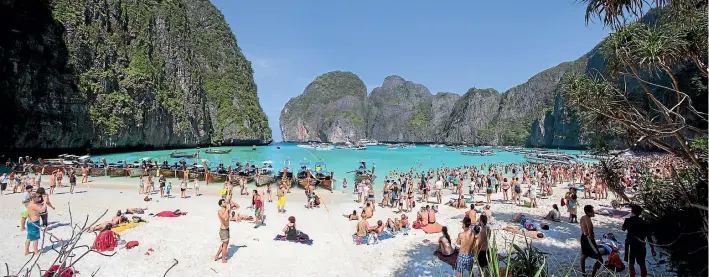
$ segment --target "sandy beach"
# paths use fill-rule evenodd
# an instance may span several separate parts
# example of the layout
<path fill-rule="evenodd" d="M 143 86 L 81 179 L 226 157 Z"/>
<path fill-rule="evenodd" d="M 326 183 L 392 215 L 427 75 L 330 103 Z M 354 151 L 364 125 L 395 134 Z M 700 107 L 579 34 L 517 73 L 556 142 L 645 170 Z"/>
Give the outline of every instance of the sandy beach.
<path fill-rule="evenodd" d="M 407 236 L 402 234 L 374 245 L 354 245 L 352 238 L 357 221 L 347 221 L 342 215 L 360 209 L 352 193 L 318 191 L 324 203 L 320 208 L 306 209 L 304 192 L 298 189 L 287 195 L 286 214 L 277 214 L 274 194 L 274 203 L 265 203 L 266 225 L 254 230 L 254 223 L 231 222 L 228 264 L 222 264 L 212 260 L 220 243 L 218 235 L 219 223 L 217 216 L 220 184 L 200 187 L 206 195 L 196 197 L 190 189 L 188 199 L 179 199 L 179 185 L 173 185 L 173 198 L 159 198 L 159 194 L 152 194 L 153 201 L 144 203 L 133 178 L 124 183 L 102 183 L 93 180 L 89 189 L 80 184 L 74 194 L 68 194 L 68 188 L 57 188 L 51 199 L 57 210 L 49 210 L 50 233 L 62 239 L 70 235 L 68 207 L 71 203 L 75 223 L 89 216 L 90 222 L 107 210 L 102 222 L 108 220 L 118 210 L 136 207 L 149 208 L 145 215 L 141 215 L 148 223 L 119 233 L 124 241 L 138 241 L 140 245 L 132 249 L 119 249 L 112 258 L 91 253 L 77 264 L 77 269 L 85 276 L 99 269 L 97 276 L 161 276 L 173 263 L 173 258 L 179 262 L 167 276 L 422 276 L 451 276 L 455 273 L 451 266 L 440 261 L 433 254 L 440 234 L 426 234 L 420 230 L 411 230 Z M 549 263 L 550 273 L 565 272 L 571 267 L 578 268 L 580 225 L 562 222 L 549 224 L 551 228 L 546 238 L 534 241 L 533 245 L 550 254 Z M 0 261 L 9 264 L 12 272 L 22 266 L 29 257 L 22 256 L 25 234 L 19 230 L 22 193 L 4 195 L 0 197 L 0 228 L 3 239 Z M 498 226 L 507 224 L 515 214 L 524 213 L 529 217 L 540 219 L 557 203 L 566 190 L 557 186 L 553 196 L 540 202 L 540 207 L 535 209 L 500 202 L 501 194 L 494 194 L 492 207 L 494 220 Z M 296 216 L 296 228 L 309 235 L 315 241 L 311 246 L 283 241 L 273 241 L 274 237 L 282 232 L 288 216 Z M 436 220 L 449 228 L 451 236 L 455 238 L 461 228 L 460 219 L 454 217 L 461 215 L 465 210 L 441 205 Z M 622 243 L 626 235 L 620 231 L 621 219 L 598 215 L 593 219 L 597 236 L 611 231 Z M 370 224 L 398 216 L 391 209 L 378 207 Z M 56 256 L 47 239 L 39 262 L 46 267 Z M 147 214 L 178 209 L 189 214 L 176 218 L 157 218 Z M 241 214 L 253 214 L 253 210 L 245 208 L 250 204 L 250 196 L 238 196 L 235 189 L 235 201 L 241 205 Z M 507 231 L 494 229 L 494 235 L 499 246 L 515 236 Z M 600 201 L 580 199 L 580 205 L 592 204 L 598 209 L 610 200 Z M 94 234 L 84 236 L 83 240 L 88 245 L 93 244 Z M 562 221 L 568 220 L 566 210 L 561 206 Z M 517 236 L 514 241 L 524 245 L 523 237 Z M 475 200 L 484 200 L 484 195 L 475 195 Z M 408 216 L 415 220 L 415 212 L 409 212 Z M 649 271 L 657 270 L 650 261 Z"/>

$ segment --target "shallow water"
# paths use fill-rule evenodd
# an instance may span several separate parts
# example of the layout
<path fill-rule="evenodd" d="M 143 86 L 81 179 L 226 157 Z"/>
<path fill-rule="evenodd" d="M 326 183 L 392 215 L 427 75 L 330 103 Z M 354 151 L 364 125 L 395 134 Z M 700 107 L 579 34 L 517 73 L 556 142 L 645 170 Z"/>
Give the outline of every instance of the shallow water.
<path fill-rule="evenodd" d="M 221 163 L 225 165 L 234 164 L 237 158 L 241 163 L 254 162 L 261 165 L 263 161 L 272 160 L 275 168 L 279 169 L 290 163 L 290 168 L 298 168 L 301 162 L 308 162 L 312 167 L 316 161 L 324 161 L 327 169 L 334 172 L 338 187 L 344 177 L 351 185 L 355 174 L 350 171 L 356 170 L 359 161 L 366 161 L 369 167 L 375 164 L 378 175 L 382 176 L 391 170 L 407 170 L 413 167 L 422 171 L 432 168 L 447 166 L 477 165 L 495 163 L 516 163 L 525 162 L 524 155 L 508 152 L 496 151 L 497 156 L 470 156 L 462 155 L 460 151 L 448 151 L 444 148 L 434 148 L 427 145 L 420 145 L 410 148 L 389 149 L 385 146 L 368 146 L 367 150 L 359 150 L 336 149 L 329 151 L 321 151 L 303 148 L 291 143 L 280 143 L 275 145 L 257 147 L 256 151 L 249 147 L 216 147 L 212 149 L 233 150 L 227 154 L 204 154 L 204 147 L 200 155 L 200 160 L 194 159 L 185 159 L 189 164 L 196 162 L 201 163 L 201 159 L 206 159 L 211 167 Z M 126 160 L 130 162 L 146 157 L 156 159 L 161 162 L 167 159 L 170 164 L 182 160 L 170 158 L 170 154 L 174 151 L 194 153 L 197 149 L 186 149 L 133 152 L 93 156 L 91 160 L 98 161 L 105 158 L 107 162 L 116 162 Z M 578 154 L 582 151 L 570 150 L 559 150 L 569 154 Z"/>

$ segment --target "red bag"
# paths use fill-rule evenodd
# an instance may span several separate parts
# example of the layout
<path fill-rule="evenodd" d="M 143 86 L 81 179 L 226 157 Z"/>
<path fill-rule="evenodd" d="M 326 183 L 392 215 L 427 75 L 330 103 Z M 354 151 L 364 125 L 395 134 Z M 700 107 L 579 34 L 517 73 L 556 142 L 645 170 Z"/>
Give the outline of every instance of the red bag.
<path fill-rule="evenodd" d="M 560 199 L 560 204 L 562 207 L 566 205 L 565 200 L 563 197 Z"/>

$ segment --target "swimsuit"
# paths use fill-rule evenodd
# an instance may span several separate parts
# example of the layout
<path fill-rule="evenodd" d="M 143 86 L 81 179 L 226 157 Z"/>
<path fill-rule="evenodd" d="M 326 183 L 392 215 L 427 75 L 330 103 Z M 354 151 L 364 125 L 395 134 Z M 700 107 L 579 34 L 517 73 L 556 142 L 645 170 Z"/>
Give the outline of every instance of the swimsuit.
<path fill-rule="evenodd" d="M 456 271 L 461 273 L 468 272 L 472 270 L 473 256 L 470 254 L 459 254 L 457 259 L 456 262 Z"/>
<path fill-rule="evenodd" d="M 36 241 L 40 239 L 40 232 L 39 225 L 40 227 L 40 222 L 38 219 L 37 221 L 31 222 L 29 221 L 26 223 L 27 227 L 27 240 L 32 241 Z"/>

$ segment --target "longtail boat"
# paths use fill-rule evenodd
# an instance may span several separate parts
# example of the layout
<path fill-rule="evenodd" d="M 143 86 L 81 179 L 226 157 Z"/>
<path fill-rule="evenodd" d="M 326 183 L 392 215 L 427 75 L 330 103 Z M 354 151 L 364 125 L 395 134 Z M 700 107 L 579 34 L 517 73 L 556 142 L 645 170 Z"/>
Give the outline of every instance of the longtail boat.
<path fill-rule="evenodd" d="M 218 149 L 213 149 L 209 148 L 211 149 L 206 149 L 205 152 L 207 154 L 226 154 L 230 153 L 233 149 L 224 150 Z"/>
<path fill-rule="evenodd" d="M 375 173 L 374 175 L 375 167 L 373 164 L 371 171 L 368 170 L 366 166 L 366 162 L 364 161 L 360 161 L 360 165 L 358 169 L 356 170 L 355 171 L 355 183 L 359 183 L 363 180 L 365 179 L 369 179 L 373 182 L 376 177 Z"/>
<path fill-rule="evenodd" d="M 327 171 L 325 162 L 320 161 L 315 163 L 315 171 L 314 176 L 317 181 L 317 186 L 331 191 L 333 190 L 334 173 Z"/>
<path fill-rule="evenodd" d="M 272 161 L 268 160 L 263 162 L 263 167 L 260 168 L 257 175 L 255 177 L 255 182 L 256 186 L 261 186 L 274 183 L 276 180 L 276 178 L 274 178 L 273 173 Z"/>

